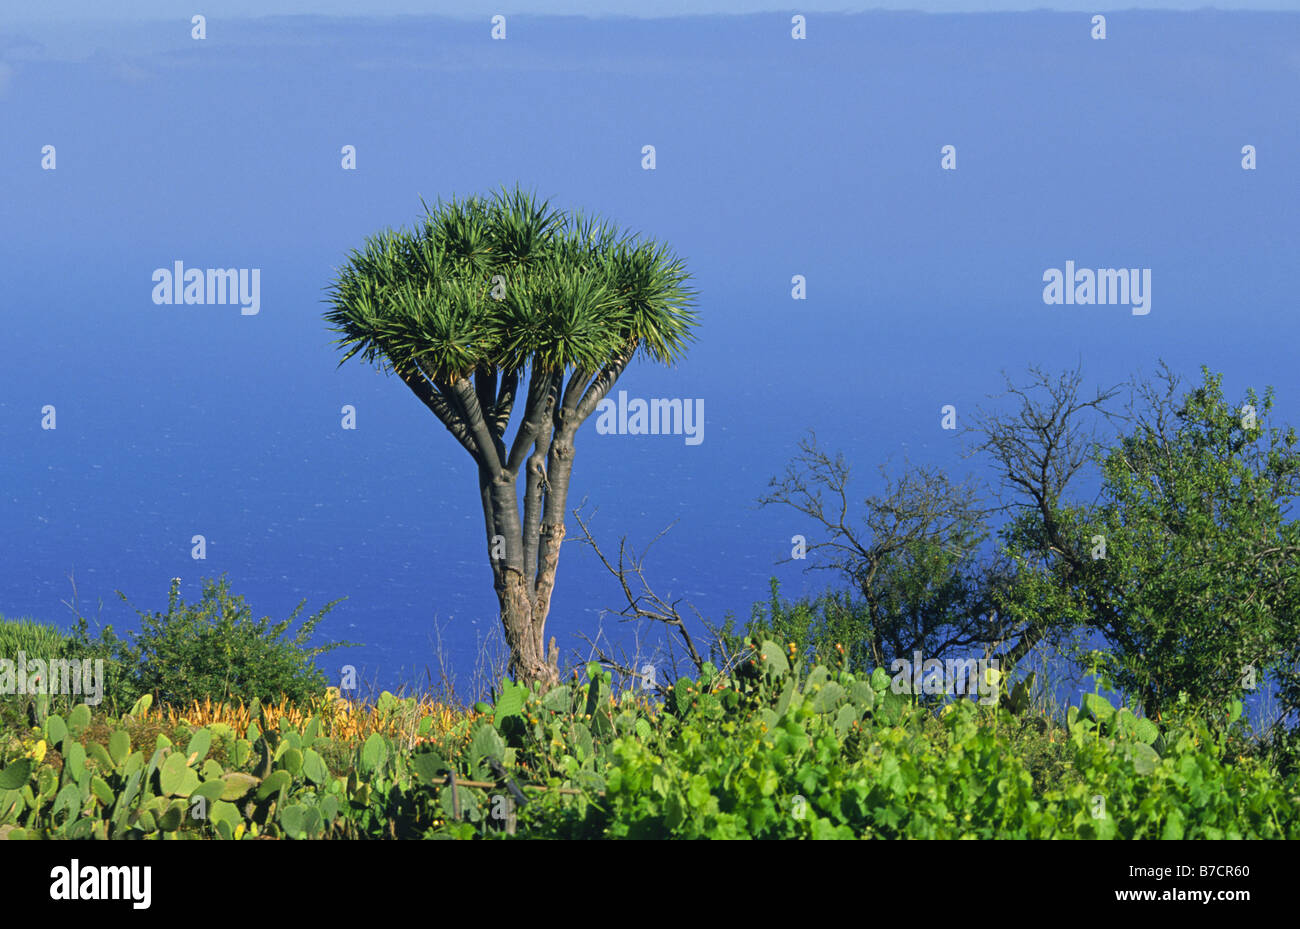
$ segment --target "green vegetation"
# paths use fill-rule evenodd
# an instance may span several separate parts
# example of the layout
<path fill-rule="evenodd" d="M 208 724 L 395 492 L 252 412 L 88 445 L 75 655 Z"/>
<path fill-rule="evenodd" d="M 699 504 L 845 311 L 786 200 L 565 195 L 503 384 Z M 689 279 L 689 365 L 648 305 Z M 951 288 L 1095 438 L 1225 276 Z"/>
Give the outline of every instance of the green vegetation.
<path fill-rule="evenodd" d="M 52 626 L 27 619 L 9 620 L 0 615 L 0 658 L 16 662 L 21 654 L 26 662 L 35 659 L 44 662 L 72 659 L 79 657 L 73 637 Z M 81 700 L 79 696 L 57 694 L 51 695 L 41 694 L 34 697 L 24 694 L 10 693 L 17 690 L 17 681 L 11 685 L 0 676 L 0 726 L 21 725 L 38 714 L 69 711 Z"/>
<path fill-rule="evenodd" d="M 1110 407 L 1118 388 L 1084 394 L 1077 371 L 1052 379 L 1034 368 L 1028 388 L 1008 383 L 1012 408 L 972 415 L 973 454 L 995 477 L 990 486 L 955 481 L 936 468 L 912 468 L 865 502 L 860 520 L 849 513 L 849 465 L 810 439 L 761 502 L 792 508 L 826 532 L 806 546 L 810 567 L 835 571 L 849 588 L 782 609 L 777 598 L 754 614 L 751 629 L 787 636 L 809 654 L 833 661 L 827 646 L 843 642 L 847 667 L 856 671 L 920 651 L 928 658 L 989 654 L 1009 677 L 1034 649 L 1055 651 L 1130 698 L 1141 714 L 1156 720 L 1191 709 L 1207 717 L 1259 690 L 1278 694 L 1279 705 L 1266 738 L 1279 768 L 1295 767 L 1300 701 L 1300 524 L 1290 514 L 1300 488 L 1300 450 L 1294 428 L 1274 424 L 1274 393 L 1248 390 L 1237 403 L 1225 399 L 1221 377 L 1203 367 L 1200 383 L 1185 391 L 1164 367 L 1156 381 L 1135 381 L 1124 410 Z M 1108 437 L 1096 438 L 1101 420 L 1119 425 Z M 1096 479 L 1086 495 L 1075 489 L 1084 473 Z"/>
<path fill-rule="evenodd" d="M 13 658 L 20 653 L 27 656 L 45 659 L 67 657 L 71 645 L 71 638 L 65 633 L 50 625 L 38 623 L 28 619 L 8 620 L 0 615 L 0 657 Z"/>
<path fill-rule="evenodd" d="M 1300 633 L 1300 524 L 1285 516 L 1300 487 L 1300 454 L 1294 429 L 1265 428 L 1274 403 L 1271 391 L 1261 400 L 1251 391 L 1241 405 L 1225 402 L 1218 377 L 1206 372 L 1204 382 L 1176 405 L 1157 397 L 1151 407 L 1173 411 L 1166 421 L 1148 417 L 1105 454 L 1103 497 L 1086 531 L 1106 540 L 1106 557 L 1093 560 L 1094 571 L 1068 591 L 1077 610 L 1090 610 L 1092 625 L 1102 631 L 1108 645 L 1105 667 L 1115 684 L 1136 695 L 1149 716 L 1160 716 L 1182 693 L 1208 707 L 1242 697 L 1248 672 L 1270 679 L 1286 668 L 1286 651 Z"/>
<path fill-rule="evenodd" d="M 166 612 L 141 613 L 142 632 L 122 640 L 108 628 L 92 639 L 83 619 L 71 636 L 33 623 L 0 623 L 0 653 L 106 659 L 108 703 L 93 710 L 70 697 L 0 700 L 0 837 L 362 838 L 742 838 L 1299 838 L 1300 824 L 1300 529 L 1289 513 L 1300 484 L 1295 431 L 1271 425 L 1272 393 L 1227 402 L 1219 378 L 1205 369 L 1201 384 L 1179 397 L 1171 375 L 1162 389 L 1140 384 L 1116 434 L 1099 442 L 1084 436 L 1082 414 L 1103 413 L 1113 390 L 1083 398 L 1076 375 L 1038 380 L 1011 414 L 977 416 L 979 441 L 1001 482 L 999 507 L 983 504 L 997 489 L 953 481 L 937 469 L 912 469 L 868 499 L 860 525 L 850 517 L 847 464 L 809 441 L 764 502 L 791 506 L 827 531 L 806 546 L 811 565 L 836 572 L 848 588 L 789 602 L 776 584 L 740 630 L 729 619 L 701 654 L 675 604 L 648 589 L 642 561 L 621 544 L 617 560 L 596 552 L 629 601 L 624 617 L 660 622 L 678 635 L 693 673 L 665 681 L 639 676 L 640 663 L 601 657 L 565 680 L 522 674 L 500 681 L 491 699 L 463 710 L 385 694 L 370 708 L 340 700 L 316 666 L 306 640 L 333 603 L 289 633 L 303 605 L 282 623 L 260 619 L 221 581 L 205 581 L 201 601 L 187 605 L 173 582 Z M 890 663 L 917 650 L 928 659 L 993 657 L 984 701 L 947 692 L 918 692 Z M 1051 646 L 1097 682 L 1077 707 L 1051 708 L 1025 660 Z M 1266 686 L 1279 704 L 1273 722 L 1254 730 L 1243 720 L 1243 698 Z M 1096 466 L 1096 490 L 1080 500 L 1071 483 L 1089 462 Z M 613 672 L 635 686 L 616 692 Z"/>
<path fill-rule="evenodd" d="M 306 645 L 311 634 L 338 600 L 303 621 L 295 634 L 288 633 L 305 604 L 304 600 L 287 619 L 274 623 L 267 617 L 256 619 L 242 597 L 231 594 L 225 578 L 204 579 L 200 601 L 188 604 L 179 594 L 179 580 L 172 580 L 166 611 L 139 611 L 142 631 L 121 637 L 109 626 L 92 638 L 85 619 L 79 616 L 71 641 L 72 651 L 84 659 L 104 659 L 104 693 L 118 707 L 132 705 L 147 693 L 164 705 L 183 706 L 209 699 L 216 701 L 268 702 L 285 697 L 299 703 L 324 693 L 327 683 L 324 673 L 313 663 L 315 657 L 349 643 L 333 643 L 313 648 Z"/>
<path fill-rule="evenodd" d="M 456 837 L 873 837 L 1295 838 L 1300 835 L 1300 780 L 1280 776 L 1256 758 L 1234 756 L 1240 704 L 1207 721 L 1190 715 L 1160 726 L 1091 694 L 1063 725 L 960 698 L 936 711 L 892 690 L 883 668 L 866 677 L 787 660 L 779 644 L 760 642 L 736 673 L 724 676 L 707 663 L 699 679 L 678 679 L 663 705 L 648 702 L 634 692 L 611 693 L 609 673 L 592 664 L 586 684 L 575 681 L 540 692 L 504 681 L 489 715 L 467 714 L 445 727 L 423 717 L 412 739 L 395 739 L 376 732 L 346 745 L 324 736 L 320 717 L 264 730 L 256 719 L 240 731 L 220 722 L 166 734 L 141 732 L 149 698 L 123 716 L 97 718 L 84 705 L 0 746 L 0 831 L 9 837 L 315 838 Z"/>

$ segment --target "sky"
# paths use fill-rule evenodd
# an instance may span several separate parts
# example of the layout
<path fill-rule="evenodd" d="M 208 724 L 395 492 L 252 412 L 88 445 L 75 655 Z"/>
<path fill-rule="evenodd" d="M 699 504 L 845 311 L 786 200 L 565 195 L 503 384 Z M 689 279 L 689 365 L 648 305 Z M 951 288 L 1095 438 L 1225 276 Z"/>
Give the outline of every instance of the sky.
<path fill-rule="evenodd" d="M 76 57 L 113 45 L 131 41 L 115 27 L 148 22 L 187 21 L 197 12 L 214 21 L 299 17 L 344 19 L 435 18 L 464 22 L 489 22 L 494 15 L 529 18 L 578 16 L 599 19 L 688 19 L 701 17 L 763 15 L 788 21 L 793 15 L 814 16 L 826 14 L 911 12 L 921 14 L 1067 13 L 1084 16 L 1132 11 L 1300 12 L 1300 0 L 1128 0 L 1118 3 L 1077 0 L 888 0 L 870 3 L 820 0 L 794 7 L 757 0 L 654 0 L 630 5 L 622 0 L 527 0 L 488 4 L 423 0 L 285 0 L 219 0 L 190 9 L 177 6 L 175 0 L 118 0 L 109 9 L 99 0 L 43 0 L 39 5 L 13 4 L 0 6 L 0 27 L 21 27 L 29 41 L 36 40 L 44 46 L 38 54 Z M 28 55 L 32 47 L 9 46 L 9 54 Z"/>
<path fill-rule="evenodd" d="M 890 0 L 872 3 L 816 0 L 794 6 L 753 0 L 656 0 L 634 4 L 612 0 L 510 0 L 504 3 L 451 3 L 426 0 L 371 0 L 362 4 L 354 0 L 218 0 L 185 12 L 200 12 L 211 17 L 256 17 L 272 15 L 382 16 L 409 15 L 472 19 L 498 14 L 609 16 L 652 18 L 716 14 L 854 12 L 885 10 L 937 13 L 973 13 L 1051 11 L 1102 13 L 1124 10 L 1246 10 L 1295 11 L 1295 0 L 1221 0 L 1211 3 L 1186 0 L 1132 0 L 1116 3 L 1091 3 L 1080 0 Z M 44 0 L 36 12 L 18 5 L 0 10 L 0 23 L 104 19 L 104 5 L 96 0 Z M 178 15 L 175 0 L 122 0 L 112 5 L 112 19 L 164 19 Z"/>
<path fill-rule="evenodd" d="M 809 428 L 854 463 L 862 496 L 875 489 L 877 464 L 910 461 L 964 468 L 959 435 L 941 427 L 941 408 L 953 404 L 960 423 L 1026 365 L 1082 365 L 1089 382 L 1114 384 L 1165 359 L 1190 379 L 1203 363 L 1226 373 L 1228 394 L 1275 384 L 1284 418 L 1300 419 L 1296 340 L 1297 167 L 1300 160 L 1300 15 L 1148 12 L 1109 14 L 1106 40 L 1090 38 L 1090 16 L 1049 12 L 981 16 L 819 15 L 796 42 L 786 13 L 682 19 L 523 19 L 494 42 L 484 21 L 437 18 L 226 18 L 209 11 L 207 39 L 191 39 L 189 19 L 154 21 L 153 7 L 125 4 L 100 26 L 55 3 L 43 25 L 0 25 L 0 185 L 5 357 L 0 388 L 0 612 L 66 623 L 74 576 L 80 608 L 92 618 L 130 628 L 133 608 L 160 609 L 173 576 L 192 597 L 203 577 L 225 573 L 259 613 L 281 618 L 305 597 L 308 611 L 345 596 L 320 629 L 327 637 L 364 643 L 346 657 L 386 686 L 419 677 L 434 661 L 434 629 L 465 675 L 496 619 L 470 460 L 405 388 L 356 362 L 343 366 L 319 315 L 335 268 L 369 233 L 414 222 L 426 201 L 521 183 L 566 208 L 588 208 L 672 246 L 686 260 L 702 299 L 698 342 L 678 368 L 636 363 L 618 384 L 633 396 L 703 399 L 706 438 L 580 434 L 572 505 L 588 498 L 602 542 L 643 545 L 670 524 L 647 565 L 659 589 L 692 602 L 712 621 L 745 616 L 775 575 L 790 594 L 822 590 L 831 579 L 781 562 L 808 522 L 756 503 Z M 619 595 L 589 551 L 565 546 L 549 629 L 576 656 Z M 1066 265 L 1152 269 L 1150 314 L 1115 306 L 1045 305 L 1043 273 Z M 179 260 L 187 267 L 260 269 L 260 308 L 155 305 L 153 275 Z M 357 408 L 358 429 L 340 428 L 342 406 Z M 1258 150 L 1256 170 L 1242 170 L 1243 145 Z M 57 430 L 40 428 L 44 406 L 57 409 Z M 806 300 L 791 299 L 795 274 L 806 278 Z M 642 169 L 644 145 L 656 146 L 656 169 Z M 956 171 L 942 168 L 943 146 L 955 146 Z M 204 561 L 191 557 L 196 533 L 208 541 Z M 45 145 L 55 146 L 57 168 L 41 169 Z M 356 170 L 343 168 L 343 146 L 356 146 Z"/>

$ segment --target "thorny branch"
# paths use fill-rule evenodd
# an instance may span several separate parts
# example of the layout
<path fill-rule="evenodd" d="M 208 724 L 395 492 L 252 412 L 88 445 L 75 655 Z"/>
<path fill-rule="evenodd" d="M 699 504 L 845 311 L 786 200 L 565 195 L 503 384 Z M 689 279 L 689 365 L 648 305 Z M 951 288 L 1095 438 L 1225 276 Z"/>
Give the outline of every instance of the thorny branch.
<path fill-rule="evenodd" d="M 624 618 L 624 622 L 643 620 L 659 623 L 671 629 L 698 674 L 706 662 L 689 630 L 681 610 L 682 598 L 668 600 L 656 593 L 645 575 L 645 558 L 650 548 L 673 527 L 667 527 L 655 536 L 639 554 L 628 544 L 626 537 L 620 538 L 617 559 L 612 561 L 597 543 L 590 529 L 590 521 L 596 511 L 589 517 L 582 515 L 583 504 L 571 511 L 581 532 L 573 540 L 591 547 L 603 566 L 618 582 L 625 604 L 621 609 L 608 611 Z M 598 644 L 599 634 L 595 641 L 587 639 L 598 661 L 610 668 L 635 679 L 642 678 L 639 671 L 605 652 Z M 687 604 L 698 621 L 714 635 L 715 648 L 721 650 L 724 674 L 740 660 L 740 656 L 729 654 L 721 638 L 694 606 Z M 672 652 L 672 672 L 677 675 L 677 659 L 670 638 L 669 647 Z M 659 683 L 655 688 L 664 693 L 667 687 Z"/>

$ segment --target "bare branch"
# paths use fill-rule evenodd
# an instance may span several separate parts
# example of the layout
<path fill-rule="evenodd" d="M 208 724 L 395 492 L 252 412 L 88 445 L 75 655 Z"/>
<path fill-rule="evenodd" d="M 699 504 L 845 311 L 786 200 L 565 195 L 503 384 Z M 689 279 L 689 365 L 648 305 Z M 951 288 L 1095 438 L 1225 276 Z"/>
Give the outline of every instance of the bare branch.
<path fill-rule="evenodd" d="M 642 619 L 660 623 L 672 629 L 680 640 L 697 672 L 703 669 L 705 660 L 700 654 L 678 608 L 679 600 L 668 602 L 656 594 L 645 577 L 644 558 L 650 547 L 667 533 L 671 526 L 664 529 L 648 544 L 640 557 L 629 547 L 625 537 L 620 540 L 617 564 L 612 563 L 596 542 L 580 505 L 571 512 L 582 534 L 574 540 L 590 546 L 606 569 L 618 582 L 627 605 L 616 613 L 628 620 Z"/>

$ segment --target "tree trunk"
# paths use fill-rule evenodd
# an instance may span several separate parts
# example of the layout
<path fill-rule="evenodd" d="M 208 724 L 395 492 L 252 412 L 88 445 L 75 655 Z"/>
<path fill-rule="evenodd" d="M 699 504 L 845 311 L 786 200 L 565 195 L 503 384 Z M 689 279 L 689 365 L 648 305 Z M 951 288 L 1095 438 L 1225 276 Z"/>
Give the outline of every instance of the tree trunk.
<path fill-rule="evenodd" d="M 456 395 L 475 436 L 481 495 L 489 554 L 505 637 L 511 654 L 509 673 L 517 682 L 529 685 L 536 681 L 546 689 L 559 683 L 559 655 L 554 636 L 546 643 L 545 628 L 555 584 L 560 550 L 566 534 L 565 518 L 574 456 L 574 439 L 579 426 L 589 417 L 632 357 L 636 345 L 630 345 L 588 384 L 589 372 L 577 369 L 563 392 L 563 372 L 535 373 L 530 381 L 529 406 L 519 433 L 508 454 L 498 435 L 484 428 L 478 397 L 463 378 L 456 386 Z M 521 516 L 517 485 L 520 467 L 525 467 L 525 490 Z M 480 393 L 487 398 L 491 384 L 483 383 Z"/>
<path fill-rule="evenodd" d="M 504 632 L 511 655 L 509 673 L 517 682 L 528 685 L 535 681 L 540 682 L 544 689 L 559 684 L 558 651 L 554 638 L 550 641 L 549 655 L 543 646 L 545 614 L 535 615 L 531 586 L 521 573 L 505 568 L 498 573 L 497 593 L 499 601 Z"/>
<path fill-rule="evenodd" d="M 558 547 L 565 531 L 562 521 L 558 527 L 542 520 L 543 496 L 548 510 L 553 503 L 563 510 L 567 493 L 557 496 L 547 481 L 547 474 L 535 456 L 530 456 L 524 505 L 524 517 L 521 523 L 517 493 L 518 472 L 503 470 L 495 474 L 484 468 L 480 472 L 487 540 L 503 630 L 510 653 L 509 676 L 526 686 L 538 681 L 545 689 L 559 683 L 558 651 L 553 637 L 546 648 L 545 629 L 558 559 Z M 544 438 L 538 444 L 549 444 Z"/>

